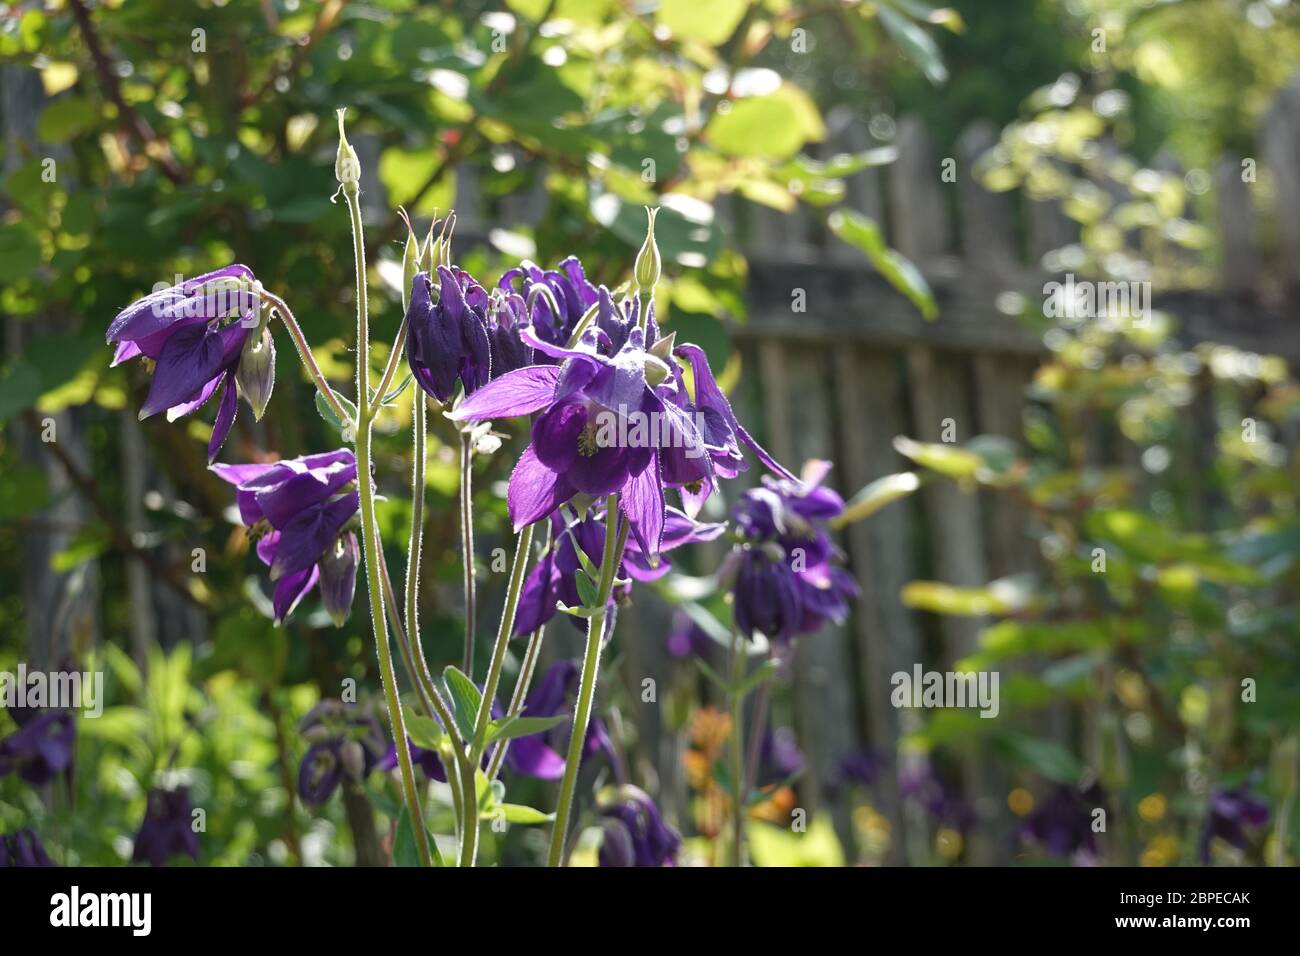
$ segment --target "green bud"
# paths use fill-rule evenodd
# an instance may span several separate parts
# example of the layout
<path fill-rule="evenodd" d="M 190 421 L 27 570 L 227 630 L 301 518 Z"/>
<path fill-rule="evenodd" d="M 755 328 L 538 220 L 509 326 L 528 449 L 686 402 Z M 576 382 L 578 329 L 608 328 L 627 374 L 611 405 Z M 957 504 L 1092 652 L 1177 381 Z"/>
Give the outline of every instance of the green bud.
<path fill-rule="evenodd" d="M 252 332 L 245 341 L 236 373 L 236 381 L 239 391 L 249 403 L 256 420 L 261 420 L 273 390 L 275 374 L 275 356 L 274 341 L 269 328 L 264 325 L 260 330 Z"/>
<path fill-rule="evenodd" d="M 646 207 L 648 221 L 646 238 L 636 258 L 634 268 L 634 279 L 642 296 L 650 295 L 659 280 L 661 272 L 661 257 L 655 240 L 654 231 L 658 208 Z"/>
<path fill-rule="evenodd" d="M 407 223 L 408 237 L 403 251 L 402 288 L 402 299 L 403 313 L 407 311 L 414 280 L 421 269 L 419 244 L 408 219 Z"/>
<path fill-rule="evenodd" d="M 337 181 L 344 186 L 358 184 L 360 175 L 360 165 L 356 152 L 347 140 L 344 128 L 344 121 L 345 109 L 336 110 L 339 132 L 339 144 L 336 156 L 336 164 L 335 169 Z"/>

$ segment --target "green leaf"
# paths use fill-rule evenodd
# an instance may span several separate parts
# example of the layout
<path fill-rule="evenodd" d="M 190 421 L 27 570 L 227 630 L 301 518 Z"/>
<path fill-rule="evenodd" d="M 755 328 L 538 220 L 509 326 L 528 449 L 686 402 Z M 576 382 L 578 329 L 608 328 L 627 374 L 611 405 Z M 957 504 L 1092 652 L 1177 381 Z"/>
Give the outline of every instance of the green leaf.
<path fill-rule="evenodd" d="M 32 274 L 41 263 L 42 255 L 40 242 L 35 232 L 26 225 L 19 222 L 0 225 L 0 282 L 8 283 Z"/>
<path fill-rule="evenodd" d="M 454 666 L 448 665 L 444 671 L 444 682 L 453 702 L 453 715 L 463 738 L 468 741 L 472 739 L 475 723 L 482 698 L 481 694 L 470 678 Z"/>
<path fill-rule="evenodd" d="M 318 412 L 325 421 L 341 431 L 345 428 L 348 423 L 341 422 L 334 410 L 330 405 L 323 392 L 318 389 L 315 394 L 315 405 Z M 336 396 L 347 413 L 352 424 L 357 421 L 357 408 L 351 401 L 336 392 Z"/>
<path fill-rule="evenodd" d="M 1033 575 L 1017 575 L 991 582 L 987 587 L 975 588 L 957 587 L 936 581 L 913 581 L 904 586 L 900 595 L 903 603 L 909 607 L 940 614 L 981 617 L 989 615 L 1005 615 L 1026 610 L 1034 604 L 1036 596 L 1033 592 Z"/>
<path fill-rule="evenodd" d="M 995 738 L 994 745 L 1012 759 L 1028 766 L 1041 775 L 1059 783 L 1073 784 L 1078 782 L 1082 774 L 1082 764 L 1072 753 L 1052 742 L 1025 735 L 1006 733 Z"/>
<path fill-rule="evenodd" d="M 420 861 L 416 835 L 408 809 L 403 805 L 400 815 L 394 841 L 393 856 L 394 865 L 401 867 L 420 867 Z M 445 865 L 432 834 L 429 834 L 426 826 L 426 835 L 435 866 L 441 867 Z"/>
<path fill-rule="evenodd" d="M 9 520 L 25 517 L 43 508 L 49 499 L 49 492 L 44 471 L 38 466 L 20 462 L 5 468 L 4 480 L 0 482 L 0 520 Z"/>
<path fill-rule="evenodd" d="M 887 505 L 912 493 L 920 487 L 920 480 L 914 472 L 904 472 L 881 477 L 863 487 L 847 504 L 843 513 L 831 522 L 837 528 L 862 520 L 872 515 Z"/>
<path fill-rule="evenodd" d="M 791 156 L 810 141 L 818 141 L 824 138 L 825 132 L 820 115 L 808 96 L 790 84 L 784 84 L 773 93 L 734 100 L 727 112 L 716 114 L 707 127 L 708 142 L 721 153 L 732 156 L 745 157 L 751 156 L 782 160 Z"/>
<path fill-rule="evenodd" d="M 80 531 L 69 545 L 50 557 L 50 569 L 56 573 L 65 573 L 84 563 L 101 555 L 108 549 L 110 541 L 107 530 L 101 524 L 92 524 Z"/>
<path fill-rule="evenodd" d="M 838 237 L 864 252 L 882 277 L 912 302 L 927 321 L 937 317 L 938 311 L 933 294 L 924 277 L 914 264 L 904 256 L 888 247 L 876 221 L 851 210 L 837 209 L 828 217 L 828 225 Z"/>
<path fill-rule="evenodd" d="M 537 825 L 552 822 L 556 816 L 552 813 L 547 813 L 525 805 L 505 803 L 500 803 L 491 808 L 480 813 L 480 820 L 490 821 L 503 817 L 508 823 L 524 825 Z"/>
<path fill-rule="evenodd" d="M 490 722 L 486 738 L 487 742 L 525 737 L 545 732 L 565 722 L 569 719 L 565 714 L 552 717 L 505 717 Z"/>
<path fill-rule="evenodd" d="M 747 832 L 750 848 L 756 865 L 763 867 L 841 867 L 845 865 L 844 853 L 829 815 L 822 812 L 811 821 L 805 834 L 797 834 L 786 828 L 750 821 Z"/>
<path fill-rule="evenodd" d="M 714 46 L 721 44 L 731 36 L 744 15 L 747 5 L 745 0 L 661 0 L 656 15 L 657 22 L 670 30 L 674 36 L 682 39 L 699 41 Z"/>
<path fill-rule="evenodd" d="M 937 45 L 925 30 L 906 16 L 881 2 L 876 8 L 882 25 L 899 45 L 907 57 L 922 70 L 928 79 L 936 85 L 944 83 L 949 76 Z"/>
<path fill-rule="evenodd" d="M 438 751 L 446 735 L 436 721 L 425 715 L 412 712 L 408 709 L 406 715 L 406 727 L 407 735 L 416 746 L 426 750 Z"/>
<path fill-rule="evenodd" d="M 38 123 L 37 134 L 40 142 L 53 145 L 67 142 L 94 127 L 99 117 L 95 106 L 88 99 L 77 97 L 64 97 L 53 101 L 42 112 Z"/>
<path fill-rule="evenodd" d="M 600 604 L 597 585 L 586 572 L 580 571 L 575 574 L 575 582 L 582 604 L 585 608 L 594 609 L 598 608 Z"/>
<path fill-rule="evenodd" d="M 922 466 L 956 479 L 972 479 L 984 464 L 983 459 L 977 454 L 959 446 L 942 443 L 921 443 L 903 436 L 897 436 L 892 443 L 897 451 Z"/>

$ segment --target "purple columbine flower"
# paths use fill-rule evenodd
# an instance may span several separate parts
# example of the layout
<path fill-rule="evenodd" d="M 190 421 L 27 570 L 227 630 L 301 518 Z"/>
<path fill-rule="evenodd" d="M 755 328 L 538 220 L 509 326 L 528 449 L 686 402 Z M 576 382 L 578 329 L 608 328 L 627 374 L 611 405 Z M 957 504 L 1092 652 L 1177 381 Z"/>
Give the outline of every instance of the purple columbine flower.
<path fill-rule="evenodd" d="M 304 717 L 299 730 L 310 743 L 300 765 L 298 777 L 298 794 L 308 806 L 319 806 L 330 798 L 345 777 L 360 783 L 372 770 L 379 769 L 384 757 L 385 738 L 374 716 L 333 700 L 327 700 L 318 705 Z"/>
<path fill-rule="evenodd" d="M 75 719 L 71 710 L 57 709 L 13 708 L 9 711 L 19 725 L 18 729 L 0 741 L 0 778 L 15 772 L 25 781 L 34 786 L 43 786 L 61 773 L 69 772 L 73 762 L 75 747 Z"/>
<path fill-rule="evenodd" d="M 198 834 L 193 829 L 193 811 L 187 786 L 171 790 L 156 788 L 150 791 L 145 816 L 135 840 L 132 862 L 149 864 L 156 867 L 164 865 L 169 858 L 175 855 L 187 855 L 197 862 L 199 854 Z"/>
<path fill-rule="evenodd" d="M 467 396 L 490 380 L 492 360 L 488 322 L 489 298 L 486 292 L 469 274 L 456 267 L 439 266 L 436 271 L 439 282 L 437 300 L 434 299 L 432 279 L 427 271 L 415 275 L 408 311 L 407 359 L 416 381 L 426 393 L 444 404 L 451 399 L 459 379 Z"/>
<path fill-rule="evenodd" d="M 1096 836 L 1092 828 L 1092 815 L 1095 808 L 1104 807 L 1104 795 L 1100 786 L 1095 782 L 1084 789 L 1056 784 L 1027 817 L 1022 831 L 1025 836 L 1043 846 L 1048 853 L 1058 857 L 1075 858 L 1081 862 L 1090 862 L 1096 859 L 1098 852 Z"/>
<path fill-rule="evenodd" d="M 527 299 L 534 298 L 533 315 L 524 317 L 524 324 L 530 325 L 536 337 L 554 346 L 565 346 L 569 341 L 582 316 L 598 299 L 598 290 L 586 278 L 582 263 L 572 256 L 560 263 L 559 270 L 545 271 L 530 261 L 524 261 L 520 266 L 505 273 L 499 281 L 498 288 L 513 298 L 519 298 L 521 316 Z M 551 302 L 544 296 L 531 296 L 537 285 L 545 286 L 550 292 L 552 299 L 559 310 L 558 315 L 551 307 Z M 541 364 L 553 364 L 556 360 L 543 352 L 535 360 Z"/>
<path fill-rule="evenodd" d="M 523 775 L 545 780 L 558 779 L 563 773 L 567 749 L 572 729 L 570 721 L 542 733 L 512 740 L 506 756 L 506 766 Z M 573 714 L 580 677 L 578 662 L 571 660 L 560 660 L 551 665 L 526 697 L 521 717 L 552 717 Z M 603 752 L 617 770 L 619 761 L 606 727 L 600 717 L 593 716 L 589 723 L 584 743 L 584 759 Z"/>
<path fill-rule="evenodd" d="M 1265 826 L 1271 817 L 1268 806 L 1250 791 L 1249 784 L 1243 783 L 1233 788 L 1215 788 L 1210 796 L 1205 825 L 1200 844 L 1200 856 L 1203 864 L 1209 864 L 1212 843 L 1215 838 L 1221 839 L 1240 850 L 1245 850 L 1248 844 L 1246 827 L 1256 828 Z"/>
<path fill-rule="evenodd" d="M 208 449 L 209 462 L 215 459 L 234 422 L 238 392 L 236 382 L 247 342 L 257 325 L 259 299 L 254 291 L 255 277 L 249 267 L 234 264 L 147 295 L 121 311 L 109 326 L 106 341 L 117 346 L 112 365 L 142 356 L 152 364 L 153 375 L 149 393 L 138 415 L 142 420 L 166 410 L 169 421 L 195 411 L 220 390 L 218 408 Z M 264 378 L 274 374 L 273 364 L 267 369 L 265 353 L 258 351 L 257 367 L 250 377 L 263 387 L 254 398 L 264 404 L 271 391 Z"/>
<path fill-rule="evenodd" d="M 672 342 L 655 343 L 659 333 L 651 315 L 644 329 L 638 326 L 636 300 L 615 303 L 605 287 L 595 289 L 595 317 L 574 346 L 536 317 L 520 334 L 523 342 L 533 348 L 536 363 L 495 378 L 450 414 L 455 420 L 485 420 L 540 413 L 532 425 L 532 441 L 517 463 L 509 484 L 508 507 L 516 530 L 546 517 L 577 495 L 600 497 L 615 493 L 641 551 L 653 562 L 659 553 L 665 522 L 664 488 L 680 489 L 687 514 L 695 515 L 713 486 L 715 474 L 735 474 L 739 452 L 733 450 L 736 437 L 758 447 L 739 426 L 698 349 L 684 345 L 676 352 L 696 368 L 694 398 L 687 391 L 682 372 L 668 352 Z M 779 469 L 765 451 L 761 459 Z M 715 468 L 715 458 L 724 462 L 724 471 Z M 705 435 L 696 420 L 706 422 Z"/>
<path fill-rule="evenodd" d="M 581 603 L 576 580 L 582 566 L 576 549 L 580 547 L 598 570 L 602 557 L 606 530 L 603 510 L 592 507 L 582 519 L 572 515 L 567 521 L 562 509 L 552 515 L 552 544 L 526 578 L 520 598 L 514 629 L 516 636 L 529 634 L 552 619 L 557 612 L 557 603 L 573 608 Z M 712 540 L 723 533 L 725 525 L 695 522 L 676 508 L 666 507 L 664 519 L 664 529 L 660 544 L 660 553 L 669 551 L 688 543 Z M 654 580 L 670 571 L 671 563 L 664 558 L 654 565 L 648 560 L 635 539 L 629 539 L 615 578 L 643 581 Z M 626 598 L 628 587 L 614 588 L 610 601 Z"/>
<path fill-rule="evenodd" d="M 623 785 L 597 802 L 604 836 L 598 853 L 601 867 L 658 867 L 674 865 L 681 842 L 680 834 L 664 821 L 657 807 L 645 792 L 631 785 Z"/>
<path fill-rule="evenodd" d="M 11 867 L 50 867 L 54 865 L 34 831 L 29 828 L 22 828 L 11 834 L 0 834 L 0 869 Z"/>
<path fill-rule="evenodd" d="M 276 624 L 280 623 L 319 581 L 322 599 L 335 624 L 341 626 L 351 611 L 359 553 L 356 536 L 349 526 L 358 511 L 357 472 L 353 451 L 346 449 L 268 464 L 212 465 L 218 476 L 236 486 L 236 501 L 243 521 L 262 561 L 271 567 L 271 579 L 276 583 L 273 600 Z"/>
<path fill-rule="evenodd" d="M 831 465 L 815 460 L 805 467 L 803 481 L 765 477 L 762 487 L 745 492 L 734 510 L 736 529 L 745 544 L 729 558 L 721 577 L 731 582 L 735 623 L 741 632 L 751 637 L 756 631 L 777 642 L 818 631 L 828 620 L 842 621 L 847 613 L 849 600 L 861 593 L 853 577 L 835 562 L 841 556 L 825 527 L 825 522 L 843 512 L 844 504 L 839 495 L 821 484 Z"/>

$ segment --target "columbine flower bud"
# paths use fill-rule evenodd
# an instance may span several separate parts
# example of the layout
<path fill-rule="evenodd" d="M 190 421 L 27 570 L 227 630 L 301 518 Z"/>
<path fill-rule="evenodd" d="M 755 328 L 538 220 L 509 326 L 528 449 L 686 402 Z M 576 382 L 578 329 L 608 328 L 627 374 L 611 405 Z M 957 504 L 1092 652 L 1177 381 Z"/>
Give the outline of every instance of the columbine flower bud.
<path fill-rule="evenodd" d="M 261 420 L 273 390 L 275 375 L 275 356 L 274 341 L 269 328 L 264 326 L 259 333 L 250 334 L 244 343 L 236 373 L 236 382 L 240 393 L 248 401 L 256 420 Z"/>
<path fill-rule="evenodd" d="M 646 207 L 648 218 L 647 232 L 645 240 L 636 258 L 634 268 L 634 279 L 642 296 L 651 294 L 660 277 L 661 271 L 661 259 L 654 235 L 655 220 L 659 209 Z"/>
<path fill-rule="evenodd" d="M 349 531 L 339 536 L 334 545 L 319 561 L 322 602 L 337 628 L 343 626 L 349 616 L 354 597 L 356 577 L 360 556 L 359 545 L 355 534 Z"/>
<path fill-rule="evenodd" d="M 336 110 L 339 130 L 339 144 L 336 156 L 336 164 L 335 169 L 337 181 L 342 185 L 358 184 L 360 175 L 360 167 L 359 160 L 355 151 L 348 141 L 344 129 L 344 119 L 345 109 Z"/>
<path fill-rule="evenodd" d="M 408 237 L 403 251 L 402 288 L 402 304 L 404 313 L 408 310 L 412 287 L 417 275 L 421 270 L 421 251 L 408 218 L 406 222 L 408 230 Z"/>

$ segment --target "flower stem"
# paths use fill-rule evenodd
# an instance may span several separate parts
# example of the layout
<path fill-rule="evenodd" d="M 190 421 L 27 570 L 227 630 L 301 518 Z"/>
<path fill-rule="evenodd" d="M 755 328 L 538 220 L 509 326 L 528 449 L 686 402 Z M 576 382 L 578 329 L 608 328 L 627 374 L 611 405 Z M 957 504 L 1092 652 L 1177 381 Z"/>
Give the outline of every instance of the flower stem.
<path fill-rule="evenodd" d="M 473 737 L 462 765 L 462 770 L 466 823 L 461 851 L 460 866 L 473 866 L 477 847 L 477 810 L 476 773 L 486 746 L 486 737 L 491 714 L 491 706 L 496 694 L 529 559 L 534 525 L 527 525 L 519 532 L 506 599 L 475 723 Z"/>
<path fill-rule="evenodd" d="M 731 769 L 733 796 L 731 861 L 734 867 L 742 867 L 744 863 L 744 824 L 748 793 L 745 777 L 742 722 L 744 697 L 739 689 L 745 674 L 744 639 L 738 630 L 733 628 L 732 643 L 732 686 L 730 691 L 731 705 Z"/>
<path fill-rule="evenodd" d="M 363 229 L 356 185 L 352 183 L 343 187 L 351 218 L 356 273 L 357 331 L 356 353 L 357 357 L 356 392 L 359 411 L 355 441 L 364 558 L 373 629 L 384 692 L 398 758 L 403 794 L 414 832 L 421 865 L 432 866 L 432 858 L 409 750 L 404 718 L 399 701 L 384 610 L 384 597 L 381 578 L 379 533 L 375 518 L 374 488 L 371 479 L 371 407 L 368 396 L 369 378 L 369 344 L 367 288 Z"/>
<path fill-rule="evenodd" d="M 510 717 L 517 717 L 522 713 L 526 697 L 540 654 L 545 635 L 544 624 L 530 635 L 506 715 Z M 510 743 L 509 739 L 498 742 L 491 755 L 486 773 L 489 782 L 494 781 L 499 774 Z"/>
<path fill-rule="evenodd" d="M 472 515 L 472 469 L 473 449 L 469 430 L 462 430 L 460 436 L 460 484 L 459 495 L 465 614 L 465 627 L 462 671 L 472 679 L 474 662 L 476 621 L 476 592 L 474 546 Z"/>
<path fill-rule="evenodd" d="M 596 598 L 599 609 L 589 618 L 586 646 L 572 733 L 569 743 L 548 856 L 548 866 L 557 867 L 563 864 L 568 829 L 579 767 L 591 714 L 602 648 L 608 603 L 616 574 L 625 547 L 630 525 L 620 519 L 618 494 L 610 494 L 606 506 L 606 534 Z"/>
<path fill-rule="evenodd" d="M 326 380 L 295 317 L 284 300 L 270 292 L 262 290 L 262 296 L 279 314 L 282 322 L 290 334 L 301 360 L 320 393 L 341 422 L 348 423 L 351 417 Z"/>
<path fill-rule="evenodd" d="M 401 323 L 378 386 L 375 391 L 375 402 L 382 402 L 390 388 L 404 351 L 408 328 L 408 320 L 404 317 Z"/>

